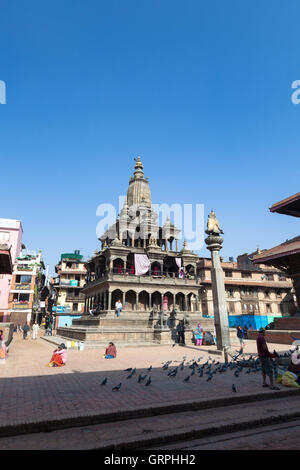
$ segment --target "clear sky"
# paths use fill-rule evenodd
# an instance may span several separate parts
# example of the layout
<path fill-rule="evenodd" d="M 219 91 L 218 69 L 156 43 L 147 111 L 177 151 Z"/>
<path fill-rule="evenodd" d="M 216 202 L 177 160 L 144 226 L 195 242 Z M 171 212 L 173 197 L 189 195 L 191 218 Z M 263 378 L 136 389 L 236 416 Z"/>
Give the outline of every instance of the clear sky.
<path fill-rule="evenodd" d="M 118 194 L 126 194 L 136 155 L 141 155 L 145 173 L 149 178 L 153 203 L 205 203 L 205 220 L 210 209 L 214 209 L 225 233 L 223 254 L 225 258 L 260 248 L 267 248 L 299 234 L 299 219 L 270 213 L 268 208 L 275 202 L 300 191 L 299 175 L 300 106 L 291 103 L 292 81 L 300 79 L 299 30 L 300 0 L 210 0 L 106 0 L 13 0 L 8 2 L 1 1 L 0 30 L 1 57 L 0 77 L 7 85 L 7 103 L 0 106 L 1 209 L 0 217 L 21 219 L 24 230 L 24 242 L 29 249 L 42 249 L 45 261 L 52 269 L 62 253 L 80 249 L 86 258 L 99 246 L 96 236 L 96 208 L 101 202 L 116 203 Z M 199 253 L 207 257 L 209 253 L 204 247 Z"/>

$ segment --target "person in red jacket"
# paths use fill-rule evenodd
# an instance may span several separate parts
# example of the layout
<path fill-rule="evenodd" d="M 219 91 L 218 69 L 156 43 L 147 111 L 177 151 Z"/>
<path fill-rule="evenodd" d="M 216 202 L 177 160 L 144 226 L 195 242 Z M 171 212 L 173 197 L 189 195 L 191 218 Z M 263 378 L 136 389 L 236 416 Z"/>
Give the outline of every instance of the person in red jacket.
<path fill-rule="evenodd" d="M 263 383 L 262 387 L 267 387 L 269 386 L 266 382 L 266 376 L 268 376 L 270 381 L 270 389 L 273 390 L 281 390 L 274 384 L 273 379 L 273 367 L 271 359 L 272 358 L 276 357 L 276 355 L 269 352 L 265 337 L 265 328 L 260 328 L 258 336 L 256 341 L 257 345 L 258 356 L 259 356 L 261 363 L 262 369 Z"/>

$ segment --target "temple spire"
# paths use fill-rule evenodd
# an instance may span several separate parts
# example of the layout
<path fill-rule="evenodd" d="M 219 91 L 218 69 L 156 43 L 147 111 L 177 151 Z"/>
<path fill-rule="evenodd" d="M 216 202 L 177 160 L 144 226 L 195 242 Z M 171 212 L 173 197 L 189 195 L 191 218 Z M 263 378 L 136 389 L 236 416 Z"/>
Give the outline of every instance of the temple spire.
<path fill-rule="evenodd" d="M 135 159 L 136 163 L 135 168 L 136 170 L 139 169 L 143 170 L 143 165 L 141 161 L 140 157 L 139 155 L 137 159 Z"/>

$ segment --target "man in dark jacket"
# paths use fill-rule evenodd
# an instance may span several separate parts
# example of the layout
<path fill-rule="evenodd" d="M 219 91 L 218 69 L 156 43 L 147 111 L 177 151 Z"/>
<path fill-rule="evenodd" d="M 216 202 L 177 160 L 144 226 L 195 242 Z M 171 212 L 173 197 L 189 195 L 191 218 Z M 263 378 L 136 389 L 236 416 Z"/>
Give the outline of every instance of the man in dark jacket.
<path fill-rule="evenodd" d="M 26 340 L 28 332 L 30 329 L 27 323 L 25 323 L 23 327 L 23 339 Z"/>
<path fill-rule="evenodd" d="M 178 340 L 178 345 L 180 342 L 180 337 L 182 340 L 182 344 L 185 345 L 184 327 L 184 325 L 183 320 L 179 320 L 179 322 L 176 328 Z"/>

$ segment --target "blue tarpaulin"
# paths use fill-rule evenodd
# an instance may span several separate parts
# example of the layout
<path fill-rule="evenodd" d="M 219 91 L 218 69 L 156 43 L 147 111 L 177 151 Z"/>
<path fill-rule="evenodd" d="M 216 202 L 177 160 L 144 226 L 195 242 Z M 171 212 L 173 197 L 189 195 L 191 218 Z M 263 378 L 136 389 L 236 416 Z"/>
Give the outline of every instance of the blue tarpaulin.
<path fill-rule="evenodd" d="M 229 323 L 229 327 L 236 327 L 240 325 L 242 328 L 246 325 L 248 329 L 250 325 L 251 325 L 253 329 L 258 329 L 262 327 L 265 327 L 270 323 L 274 321 L 274 318 L 278 318 L 278 317 L 263 315 L 229 315 L 228 317 Z"/>

